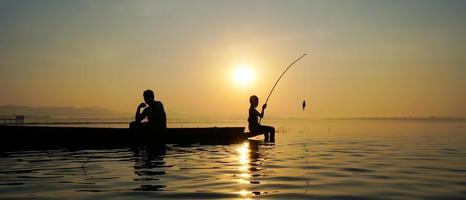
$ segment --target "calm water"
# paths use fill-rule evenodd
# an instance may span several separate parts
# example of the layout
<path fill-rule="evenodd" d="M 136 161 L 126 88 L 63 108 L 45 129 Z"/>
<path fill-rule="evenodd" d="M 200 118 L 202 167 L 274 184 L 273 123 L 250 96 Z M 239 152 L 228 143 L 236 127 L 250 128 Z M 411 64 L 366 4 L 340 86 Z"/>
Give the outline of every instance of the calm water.
<path fill-rule="evenodd" d="M 364 121 L 328 121 L 275 121 L 267 123 L 274 125 L 279 131 L 276 144 L 266 144 L 257 139 L 240 144 L 224 145 L 199 145 L 183 146 L 173 145 L 97 150 L 90 149 L 73 151 L 64 149 L 33 151 L 0 152 L 0 199 L 202 199 L 466 199 L 466 122 Z M 236 125 L 230 122 L 222 125 Z"/>

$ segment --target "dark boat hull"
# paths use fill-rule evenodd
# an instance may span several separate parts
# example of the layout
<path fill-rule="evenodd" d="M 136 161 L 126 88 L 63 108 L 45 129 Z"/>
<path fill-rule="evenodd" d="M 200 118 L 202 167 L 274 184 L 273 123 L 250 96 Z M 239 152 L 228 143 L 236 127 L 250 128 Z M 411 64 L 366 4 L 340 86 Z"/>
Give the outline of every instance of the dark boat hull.
<path fill-rule="evenodd" d="M 190 144 L 194 143 L 207 144 L 220 144 L 239 143 L 251 137 L 257 136 L 257 134 L 249 133 L 244 133 L 244 127 L 220 127 L 198 128 L 169 128 L 163 132 L 139 132 L 126 128 L 98 128 L 76 127 L 52 127 L 30 126 L 0 126 L 0 130 L 2 139 L 0 145 L 4 148 L 27 147 L 96 147 L 123 146 L 150 144 Z"/>

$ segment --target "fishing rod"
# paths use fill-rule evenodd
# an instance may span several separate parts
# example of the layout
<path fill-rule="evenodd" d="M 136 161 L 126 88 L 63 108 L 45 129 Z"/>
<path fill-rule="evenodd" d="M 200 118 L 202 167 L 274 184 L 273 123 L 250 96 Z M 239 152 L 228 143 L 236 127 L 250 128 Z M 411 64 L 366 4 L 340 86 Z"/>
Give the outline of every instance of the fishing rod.
<path fill-rule="evenodd" d="M 281 79 L 288 70 L 297 62 L 305 56 L 306 56 L 306 53 L 304 53 L 304 54 L 292 62 L 284 71 L 279 77 L 278 79 L 275 83 L 268 95 L 265 103 L 266 105 L 268 101 L 276 86 Z M 262 118 L 260 118 L 259 121 L 260 124 Z"/>

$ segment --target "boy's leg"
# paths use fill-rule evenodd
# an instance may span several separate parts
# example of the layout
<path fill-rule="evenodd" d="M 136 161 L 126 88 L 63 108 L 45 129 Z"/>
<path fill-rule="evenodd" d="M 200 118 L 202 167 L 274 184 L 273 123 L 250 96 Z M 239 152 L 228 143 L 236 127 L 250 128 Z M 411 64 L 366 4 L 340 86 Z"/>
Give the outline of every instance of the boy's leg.
<path fill-rule="evenodd" d="M 264 132 L 264 141 L 267 142 L 275 142 L 275 131 L 274 127 L 268 126 L 261 126 L 261 131 Z"/>
<path fill-rule="evenodd" d="M 269 142 L 269 133 L 267 127 L 268 126 L 260 126 L 259 130 L 258 128 L 259 133 L 263 133 L 264 135 L 264 142 Z"/>
<path fill-rule="evenodd" d="M 267 135 L 268 133 L 268 138 L 267 142 L 275 142 L 275 128 L 270 126 L 264 126 L 264 128 Z"/>
<path fill-rule="evenodd" d="M 275 142 L 275 128 L 270 126 L 269 133 L 270 131 L 270 142 Z"/>
<path fill-rule="evenodd" d="M 269 135 L 268 131 L 263 131 L 264 133 L 264 140 L 265 142 L 269 142 Z"/>

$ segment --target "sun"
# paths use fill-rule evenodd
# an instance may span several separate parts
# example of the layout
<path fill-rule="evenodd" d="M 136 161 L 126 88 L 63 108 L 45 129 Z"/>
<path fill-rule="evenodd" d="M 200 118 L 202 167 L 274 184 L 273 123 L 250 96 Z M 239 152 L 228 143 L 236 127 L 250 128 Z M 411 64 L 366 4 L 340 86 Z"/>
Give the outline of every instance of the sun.
<path fill-rule="evenodd" d="M 233 70 L 232 76 L 234 84 L 240 86 L 249 86 L 253 80 L 254 76 L 253 70 L 252 69 L 249 65 L 243 64 L 236 66 Z"/>

